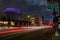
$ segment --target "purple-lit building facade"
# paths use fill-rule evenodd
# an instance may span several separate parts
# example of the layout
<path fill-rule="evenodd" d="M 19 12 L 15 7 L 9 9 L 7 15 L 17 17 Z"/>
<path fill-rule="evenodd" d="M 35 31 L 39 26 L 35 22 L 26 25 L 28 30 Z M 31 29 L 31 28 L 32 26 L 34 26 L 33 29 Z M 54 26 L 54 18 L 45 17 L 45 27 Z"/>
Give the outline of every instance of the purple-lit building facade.
<path fill-rule="evenodd" d="M 21 9 L 11 8 L 6 8 L 6 9 L 2 11 L 3 17 L 4 15 L 7 19 L 8 17 L 11 18 L 13 20 L 17 20 L 18 19 L 19 20 L 23 18 L 23 13 Z"/>

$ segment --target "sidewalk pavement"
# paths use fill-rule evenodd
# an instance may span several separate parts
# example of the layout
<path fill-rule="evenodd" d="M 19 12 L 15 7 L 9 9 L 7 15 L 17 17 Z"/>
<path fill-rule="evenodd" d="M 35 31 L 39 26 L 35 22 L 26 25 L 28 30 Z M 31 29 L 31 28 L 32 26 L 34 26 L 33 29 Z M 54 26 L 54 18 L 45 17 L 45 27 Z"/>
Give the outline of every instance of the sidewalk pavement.
<path fill-rule="evenodd" d="M 57 36 L 53 35 L 52 38 L 52 40 L 60 40 L 60 36 Z"/>
<path fill-rule="evenodd" d="M 60 40 L 60 35 L 56 30 L 55 34 L 52 35 L 52 40 Z"/>

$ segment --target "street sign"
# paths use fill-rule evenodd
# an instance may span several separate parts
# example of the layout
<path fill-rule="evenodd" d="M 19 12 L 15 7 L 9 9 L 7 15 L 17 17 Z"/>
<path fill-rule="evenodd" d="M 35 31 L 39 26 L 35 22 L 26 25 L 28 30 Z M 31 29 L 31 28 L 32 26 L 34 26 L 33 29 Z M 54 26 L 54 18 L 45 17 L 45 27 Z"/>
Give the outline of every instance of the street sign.
<path fill-rule="evenodd" d="M 58 3 L 53 3 L 48 5 L 48 9 L 53 9 L 58 7 Z"/>

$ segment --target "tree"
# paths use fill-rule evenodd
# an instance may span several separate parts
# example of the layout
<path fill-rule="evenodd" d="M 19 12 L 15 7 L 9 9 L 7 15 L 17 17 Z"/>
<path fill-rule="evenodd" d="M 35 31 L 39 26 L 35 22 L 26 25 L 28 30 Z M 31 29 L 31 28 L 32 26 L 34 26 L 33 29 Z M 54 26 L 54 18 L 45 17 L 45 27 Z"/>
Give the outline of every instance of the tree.
<path fill-rule="evenodd" d="M 9 17 L 7 17 L 8 25 L 9 27 L 11 24 L 11 18 Z"/>
<path fill-rule="evenodd" d="M 6 17 L 4 15 L 1 19 L 2 21 L 6 21 Z"/>

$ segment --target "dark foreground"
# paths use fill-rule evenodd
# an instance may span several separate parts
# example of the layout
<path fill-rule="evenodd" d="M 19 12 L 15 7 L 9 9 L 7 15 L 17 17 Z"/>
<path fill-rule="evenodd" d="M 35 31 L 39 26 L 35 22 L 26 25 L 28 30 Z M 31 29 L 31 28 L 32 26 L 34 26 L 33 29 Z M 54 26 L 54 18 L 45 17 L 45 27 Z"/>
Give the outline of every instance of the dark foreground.
<path fill-rule="evenodd" d="M 52 30 L 49 28 L 45 29 L 47 28 L 43 29 L 40 29 L 27 31 L 21 32 L 12 33 L 1 35 L 0 36 L 0 40 L 52 40 Z"/>

